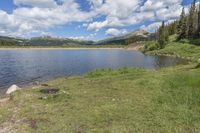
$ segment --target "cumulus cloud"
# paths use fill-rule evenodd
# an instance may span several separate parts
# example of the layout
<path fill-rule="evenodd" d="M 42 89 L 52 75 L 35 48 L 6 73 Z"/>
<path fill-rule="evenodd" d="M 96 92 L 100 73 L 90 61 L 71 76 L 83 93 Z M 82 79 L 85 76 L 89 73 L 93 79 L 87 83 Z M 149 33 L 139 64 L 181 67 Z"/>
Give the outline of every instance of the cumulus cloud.
<path fill-rule="evenodd" d="M 92 30 L 97 31 L 102 28 L 107 28 L 120 27 L 137 24 L 146 21 L 153 21 L 166 20 L 178 18 L 181 12 L 182 8 L 182 0 L 148 0 L 143 3 L 145 4 L 142 4 L 140 0 L 112 0 L 108 0 L 98 8 L 95 11 L 100 12 L 106 15 L 106 17 L 104 21 L 99 21 L 90 23 L 88 26 L 88 30 Z"/>
<path fill-rule="evenodd" d="M 122 35 L 127 33 L 127 30 L 125 29 L 121 29 L 121 30 L 113 28 L 111 28 L 107 30 L 106 33 L 108 35 L 113 36 L 117 36 Z"/>
<path fill-rule="evenodd" d="M 73 1 L 75 0 L 64 0 L 62 5 L 60 5 L 56 4 L 54 0 L 42 0 L 44 1 L 35 0 L 29 1 L 31 0 L 15 0 L 15 4 L 24 5 L 30 5 L 34 7 L 27 7 L 21 6 L 14 10 L 12 14 L 9 14 L 4 11 L 0 10 L 0 19 L 2 20 L 0 23 L 0 28 L 1 33 L 7 33 L 7 35 L 12 35 L 16 36 L 27 35 L 33 33 L 39 33 L 54 27 L 66 24 L 73 21 L 78 22 L 87 21 L 91 19 L 95 14 L 91 12 L 85 12 L 80 10 L 79 8 L 79 4 L 75 2 Z M 49 5 L 49 7 L 48 8 L 41 5 Z M 54 8 L 51 7 L 54 6 Z"/>
<path fill-rule="evenodd" d="M 148 31 L 153 32 L 161 26 L 162 22 L 155 22 L 151 24 L 150 24 L 147 26 L 144 25 L 140 27 L 143 29 L 146 29 Z"/>
<path fill-rule="evenodd" d="M 131 16 L 124 18 L 120 19 L 122 18 L 114 17 L 107 17 L 105 21 L 97 22 L 93 22 L 89 24 L 87 29 L 90 30 L 98 31 L 99 30 L 103 28 L 110 28 L 121 27 L 129 25 L 133 25 L 143 21 L 150 20 L 154 17 L 154 12 L 143 12 L 141 13 L 136 13 Z"/>
<path fill-rule="evenodd" d="M 104 0 L 87 0 L 91 5 L 91 9 L 94 9 L 99 7 L 103 4 Z"/>
<path fill-rule="evenodd" d="M 158 21 L 160 22 L 154 22 L 146 26 L 144 25 L 143 25 L 139 28 L 145 29 L 150 32 L 155 32 L 155 30 L 156 30 L 161 26 L 162 22 L 163 21 Z M 176 20 L 171 19 L 173 20 L 169 20 L 165 22 L 165 24 L 169 24 L 175 21 Z"/>
<path fill-rule="evenodd" d="M 69 37 L 70 39 L 81 40 L 93 40 L 95 38 L 96 34 L 95 32 L 94 34 L 90 34 L 85 36 L 75 36 Z"/>
<path fill-rule="evenodd" d="M 26 5 L 38 7 L 46 7 L 50 8 L 51 7 L 55 7 L 56 6 L 56 2 L 53 0 L 14 0 L 14 4 L 19 6 L 22 5 Z"/>
<path fill-rule="evenodd" d="M 118 29 L 123 27 L 137 24 L 148 21 L 154 23 L 148 26 L 144 26 L 149 29 L 154 27 L 157 25 L 153 22 L 159 22 L 163 20 L 170 20 L 178 18 L 180 14 L 182 6 L 182 0 L 147 0 L 143 1 L 139 0 L 86 0 L 90 5 L 90 11 L 83 11 L 80 6 L 80 4 L 75 0 L 13 0 L 14 4 L 18 7 L 10 14 L 0 9 L 0 34 L 12 35 L 17 36 L 26 36 L 33 33 L 43 33 L 52 28 L 59 26 L 65 25 L 72 22 L 84 22 L 83 27 L 87 27 L 87 30 L 98 31 L 103 28 L 109 28 L 105 33 L 109 35 L 122 34 Z M 103 19 L 94 19 L 99 16 L 103 17 Z"/>

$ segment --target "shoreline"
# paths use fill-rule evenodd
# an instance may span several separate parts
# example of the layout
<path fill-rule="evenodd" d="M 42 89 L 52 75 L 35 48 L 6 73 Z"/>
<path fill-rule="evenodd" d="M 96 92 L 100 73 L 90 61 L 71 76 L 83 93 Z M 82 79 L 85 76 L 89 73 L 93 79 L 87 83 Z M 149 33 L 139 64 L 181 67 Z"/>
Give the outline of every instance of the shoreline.
<path fill-rule="evenodd" d="M 126 49 L 124 48 L 83 48 L 79 47 L 81 48 L 0 48 L 0 50 L 80 50 L 78 49 L 83 50 L 90 50 L 99 49 L 102 50 L 100 49 L 105 50 L 103 49 L 107 50 L 106 49 L 110 50 L 115 49 Z"/>
<path fill-rule="evenodd" d="M 141 49 L 143 47 L 139 46 L 141 47 L 135 46 L 136 47 L 131 46 L 133 47 L 116 48 L 0 48 L 0 52 L 2 50 L 120 50 L 133 51 L 137 51 L 144 53 L 141 51 Z M 26 84 L 19 86 L 19 87 L 23 89 L 29 88 L 33 88 L 37 86 L 43 86 L 41 85 L 52 81 L 58 79 L 67 77 L 69 76 L 61 76 L 59 77 L 55 77 L 55 78 L 44 81 L 39 81 L 40 84 L 36 85 L 32 84 L 28 84 L 24 85 Z M 174 55 L 170 54 L 163 54 L 147 52 L 143 54 L 149 55 L 160 56 L 162 56 L 171 57 L 184 59 L 190 62 L 188 63 L 191 64 L 193 60 L 190 58 L 185 57 L 181 56 Z M 0 98 L 1 100 L 1 96 L 6 96 L 6 94 L 5 93 L 1 94 L 3 93 L 0 94 Z M 6 91 L 4 92 L 6 92 L 8 88 L 6 89 L 5 89 Z M 85 76 L 83 75 L 82 75 L 80 76 Z M 74 77 L 72 76 L 71 76 L 69 77 Z M 35 82 L 37 82 L 36 80 Z"/>

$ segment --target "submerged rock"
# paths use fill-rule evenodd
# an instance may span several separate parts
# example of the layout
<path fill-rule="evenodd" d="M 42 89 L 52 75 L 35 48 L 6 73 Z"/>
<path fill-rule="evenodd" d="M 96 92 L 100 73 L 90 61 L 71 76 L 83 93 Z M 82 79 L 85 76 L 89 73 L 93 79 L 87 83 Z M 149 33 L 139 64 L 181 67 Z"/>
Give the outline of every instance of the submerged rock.
<path fill-rule="evenodd" d="M 7 91 L 6 94 L 10 94 L 18 90 L 21 90 L 21 88 L 16 85 L 12 85 Z"/>
<path fill-rule="evenodd" d="M 39 81 L 38 81 L 36 81 L 32 84 L 36 86 L 41 84 L 40 83 Z"/>

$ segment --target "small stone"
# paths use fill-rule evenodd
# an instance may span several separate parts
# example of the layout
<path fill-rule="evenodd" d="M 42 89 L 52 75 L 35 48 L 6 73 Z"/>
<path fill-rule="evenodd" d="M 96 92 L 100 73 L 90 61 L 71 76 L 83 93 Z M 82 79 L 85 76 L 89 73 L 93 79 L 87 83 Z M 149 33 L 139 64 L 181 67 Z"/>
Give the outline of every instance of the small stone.
<path fill-rule="evenodd" d="M 6 94 L 10 94 L 18 90 L 21 90 L 21 88 L 16 85 L 12 85 L 7 91 Z"/>
<path fill-rule="evenodd" d="M 40 82 L 38 81 L 36 81 L 32 84 L 35 85 L 40 85 Z"/>
<path fill-rule="evenodd" d="M 199 58 L 198 63 L 200 63 L 200 59 Z"/>

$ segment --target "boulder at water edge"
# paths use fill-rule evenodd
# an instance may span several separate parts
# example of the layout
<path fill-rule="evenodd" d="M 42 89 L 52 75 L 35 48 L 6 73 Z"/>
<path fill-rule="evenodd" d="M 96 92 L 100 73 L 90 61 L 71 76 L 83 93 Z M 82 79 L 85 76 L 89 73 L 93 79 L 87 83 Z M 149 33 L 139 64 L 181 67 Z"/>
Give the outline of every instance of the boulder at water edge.
<path fill-rule="evenodd" d="M 10 94 L 18 90 L 20 90 L 22 89 L 17 86 L 17 85 L 13 85 L 7 90 L 6 94 Z"/>

